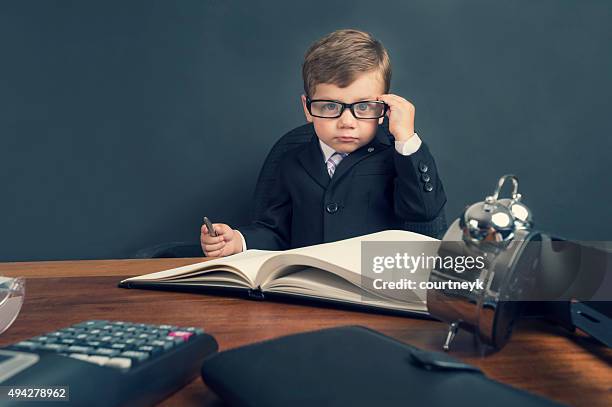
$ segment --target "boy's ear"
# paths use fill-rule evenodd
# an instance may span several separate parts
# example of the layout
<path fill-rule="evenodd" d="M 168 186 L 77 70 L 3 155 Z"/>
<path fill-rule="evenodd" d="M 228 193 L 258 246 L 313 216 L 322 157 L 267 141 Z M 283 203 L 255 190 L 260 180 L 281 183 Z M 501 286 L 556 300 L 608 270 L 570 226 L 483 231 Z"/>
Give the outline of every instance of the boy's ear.
<path fill-rule="evenodd" d="M 302 94 L 301 97 L 302 104 L 304 112 L 307 122 L 311 123 L 313 121 L 312 118 L 312 117 L 308 111 L 306 104 L 306 96 Z"/>

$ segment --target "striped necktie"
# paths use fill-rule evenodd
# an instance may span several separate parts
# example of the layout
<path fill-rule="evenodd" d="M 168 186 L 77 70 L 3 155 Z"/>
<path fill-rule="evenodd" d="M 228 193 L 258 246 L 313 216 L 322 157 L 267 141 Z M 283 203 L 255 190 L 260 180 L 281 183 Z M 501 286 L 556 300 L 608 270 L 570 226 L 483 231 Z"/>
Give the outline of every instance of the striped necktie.
<path fill-rule="evenodd" d="M 340 153 L 336 152 L 326 161 L 328 173 L 331 179 L 331 176 L 332 178 L 336 169 L 336 168 L 343 158 L 347 156 L 349 154 L 344 153 Z"/>

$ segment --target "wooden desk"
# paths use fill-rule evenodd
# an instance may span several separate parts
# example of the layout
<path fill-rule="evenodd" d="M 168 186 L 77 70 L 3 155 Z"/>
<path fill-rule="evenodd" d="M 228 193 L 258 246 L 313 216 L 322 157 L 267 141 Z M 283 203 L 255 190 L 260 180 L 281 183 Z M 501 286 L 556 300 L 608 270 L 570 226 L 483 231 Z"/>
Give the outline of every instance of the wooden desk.
<path fill-rule="evenodd" d="M 440 350 L 446 331 L 446 325 L 433 321 L 302 305 L 193 294 L 117 288 L 117 283 L 123 278 L 197 262 L 203 259 L 155 259 L 147 260 L 74 261 L 23 263 L 0 263 L 0 275 L 27 277 L 26 296 L 22 311 L 12 327 L 0 337 L 0 345 L 5 345 L 89 319 L 123 320 L 156 324 L 169 323 L 186 326 L 198 326 L 215 336 L 222 350 L 288 334 L 329 327 L 354 324 L 363 325 L 424 349 Z M 612 406 L 612 352 L 582 334 L 571 334 L 560 328 L 535 321 L 522 321 L 511 341 L 502 351 L 485 357 L 478 352 L 468 334 L 460 333 L 454 342 L 452 354 L 467 362 L 478 366 L 490 377 L 510 385 L 574 406 Z M 198 379 L 160 404 L 166 406 L 222 405 L 220 400 Z"/>

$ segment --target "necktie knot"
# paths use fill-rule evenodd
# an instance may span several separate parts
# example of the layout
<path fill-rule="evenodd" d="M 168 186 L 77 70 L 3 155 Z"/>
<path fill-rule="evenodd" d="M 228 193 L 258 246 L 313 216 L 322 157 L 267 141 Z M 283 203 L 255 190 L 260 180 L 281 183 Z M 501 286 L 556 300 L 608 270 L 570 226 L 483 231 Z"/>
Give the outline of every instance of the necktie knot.
<path fill-rule="evenodd" d="M 349 154 L 336 152 L 326 161 L 328 173 L 331 179 L 331 176 L 332 178 L 334 173 L 336 169 L 341 160 Z"/>

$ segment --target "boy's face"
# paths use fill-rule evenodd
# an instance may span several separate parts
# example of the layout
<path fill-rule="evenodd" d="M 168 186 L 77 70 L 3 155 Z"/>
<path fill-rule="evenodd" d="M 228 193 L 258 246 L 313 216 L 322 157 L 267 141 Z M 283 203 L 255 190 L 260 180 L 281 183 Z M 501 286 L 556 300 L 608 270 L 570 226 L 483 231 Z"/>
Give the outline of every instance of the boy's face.
<path fill-rule="evenodd" d="M 375 136 L 378 124 L 382 123 L 383 119 L 356 119 L 349 108 L 345 109 L 339 118 L 321 118 L 310 115 L 306 105 L 306 96 L 302 95 L 302 104 L 307 121 L 313 123 L 318 138 L 337 152 L 350 153 L 369 143 Z M 363 101 L 374 101 L 384 93 L 384 85 L 380 73 L 375 70 L 360 75 L 347 87 L 341 88 L 333 84 L 324 83 L 316 85 L 314 94 L 310 96 L 311 100 L 329 100 L 347 103 L 353 103 Z"/>

